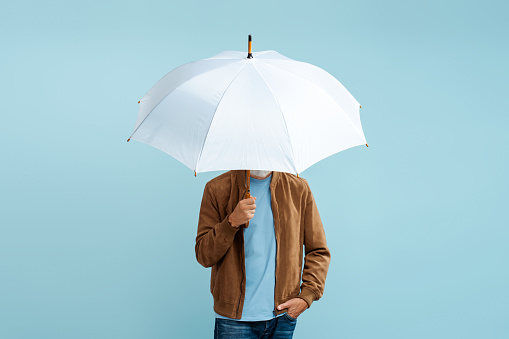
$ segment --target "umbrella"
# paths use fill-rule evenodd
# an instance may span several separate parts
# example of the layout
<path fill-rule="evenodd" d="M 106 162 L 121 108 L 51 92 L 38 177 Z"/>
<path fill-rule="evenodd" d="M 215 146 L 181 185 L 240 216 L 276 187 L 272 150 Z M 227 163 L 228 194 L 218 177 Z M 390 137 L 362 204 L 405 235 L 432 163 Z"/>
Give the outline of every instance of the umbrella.
<path fill-rule="evenodd" d="M 133 132 L 128 140 L 135 140 L 148 144 L 169 154 L 197 173 L 207 171 L 240 169 L 277 171 L 298 174 L 315 163 L 333 154 L 358 145 L 367 145 L 360 119 L 360 104 L 340 82 L 325 70 L 311 64 L 291 59 L 273 50 L 252 52 L 252 40 L 249 34 L 248 43 L 248 53 L 229 50 L 208 58 L 188 63 L 174 69 L 158 81 L 139 102 L 139 112 Z"/>

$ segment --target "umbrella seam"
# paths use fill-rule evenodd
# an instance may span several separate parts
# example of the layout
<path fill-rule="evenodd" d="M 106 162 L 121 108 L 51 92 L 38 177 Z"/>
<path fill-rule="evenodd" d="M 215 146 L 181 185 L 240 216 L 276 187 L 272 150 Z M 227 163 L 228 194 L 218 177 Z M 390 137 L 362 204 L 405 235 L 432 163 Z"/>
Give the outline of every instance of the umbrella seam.
<path fill-rule="evenodd" d="M 211 123 L 210 123 L 202 146 L 200 150 L 200 153 L 197 160 L 195 167 L 195 172 L 197 172 L 197 166 L 201 157 L 202 152 L 204 147 L 207 140 L 208 135 L 216 113 L 219 106 L 225 94 L 233 82 L 240 73 L 244 67 L 249 63 L 245 62 L 243 66 L 241 68 L 233 78 L 224 91 L 221 96 L 217 104 L 213 114 L 212 116 Z"/>
<path fill-rule="evenodd" d="M 132 137 L 144 122 L 152 113 L 159 105 L 161 102 L 177 89 L 184 84 L 198 76 L 205 74 L 212 71 L 217 70 L 224 67 L 229 66 L 230 66 L 238 61 L 236 61 L 231 63 L 224 65 L 208 70 L 205 72 L 197 74 L 183 82 L 176 87 L 171 91 L 164 96 L 152 109 L 133 132 L 132 133 L 130 138 L 132 138 Z M 166 74 L 163 78 L 170 73 L 177 69 L 190 64 L 206 60 L 210 60 L 209 59 L 205 59 L 203 60 L 198 60 L 188 63 L 182 65 L 174 69 Z M 157 83 L 149 90 L 145 96 L 154 88 Z M 138 140 L 134 138 L 132 139 L 134 140 Z M 211 59 L 214 60 L 218 60 L 216 59 Z M 236 59 L 232 59 L 230 60 L 234 60 Z M 160 82 L 162 79 L 161 77 Z M 240 61 L 242 60 L 237 60 Z"/>
<path fill-rule="evenodd" d="M 294 154 L 292 142 L 290 136 L 284 115 L 279 103 L 277 99 L 275 94 L 270 86 L 263 76 L 258 70 L 256 66 L 256 64 L 253 64 L 254 68 L 267 87 L 271 93 L 277 105 L 282 117 L 288 137 L 289 138 L 292 155 L 294 170 L 298 173 L 297 168 L 296 170 L 295 156 Z"/>
<path fill-rule="evenodd" d="M 345 90 L 357 104 L 361 105 L 358 101 L 342 83 L 335 77 L 330 73 L 324 69 L 313 64 L 293 59 L 289 59 L 288 62 L 292 62 L 306 65 L 324 72 L 334 79 L 334 80 L 338 81 Z M 311 81 L 310 80 L 299 74 L 286 70 L 286 71 L 301 77 L 309 81 Z M 273 67 L 278 67 L 276 66 L 271 64 L 267 64 Z M 265 59 L 268 60 L 280 60 L 278 59 Z M 263 63 L 266 64 L 268 63 Z"/>
<path fill-rule="evenodd" d="M 277 70 L 284 71 L 292 74 L 296 76 L 300 77 L 308 82 L 320 90 L 328 96 L 335 104 L 345 116 L 359 136 L 365 140 L 365 138 L 363 135 L 357 128 L 353 122 L 336 100 L 326 91 L 309 79 L 303 76 L 288 70 L 277 67 L 277 66 L 262 62 L 265 65 L 267 65 L 276 69 Z M 318 67 L 320 69 L 326 72 L 326 71 Z M 307 64 L 313 66 L 315 65 Z"/>

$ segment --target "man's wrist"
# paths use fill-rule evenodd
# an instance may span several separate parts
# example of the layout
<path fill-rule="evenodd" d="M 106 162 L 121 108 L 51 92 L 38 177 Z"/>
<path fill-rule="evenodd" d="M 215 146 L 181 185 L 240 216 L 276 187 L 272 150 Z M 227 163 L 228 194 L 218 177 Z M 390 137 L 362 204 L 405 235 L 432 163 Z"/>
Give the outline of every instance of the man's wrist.
<path fill-rule="evenodd" d="M 238 228 L 238 226 L 234 226 L 231 221 L 231 220 L 229 215 L 227 220 L 230 225 L 231 226 L 235 228 Z"/>

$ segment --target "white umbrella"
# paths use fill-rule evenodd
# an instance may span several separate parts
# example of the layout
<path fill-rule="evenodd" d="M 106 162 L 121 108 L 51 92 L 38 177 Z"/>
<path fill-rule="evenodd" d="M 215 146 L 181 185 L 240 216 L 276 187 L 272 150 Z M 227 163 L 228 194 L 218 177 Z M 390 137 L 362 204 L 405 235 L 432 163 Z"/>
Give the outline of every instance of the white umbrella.
<path fill-rule="evenodd" d="M 294 60 L 272 50 L 251 53 L 251 36 L 249 36 L 249 52 L 225 51 L 209 58 L 185 64 L 171 71 L 155 84 L 140 101 L 138 117 L 130 139 L 146 143 L 171 155 L 196 173 L 209 171 L 241 169 L 277 171 L 298 174 L 315 163 L 333 154 L 354 146 L 367 144 L 361 124 L 359 112 L 360 104 L 341 83 L 325 70 L 311 64 Z"/>

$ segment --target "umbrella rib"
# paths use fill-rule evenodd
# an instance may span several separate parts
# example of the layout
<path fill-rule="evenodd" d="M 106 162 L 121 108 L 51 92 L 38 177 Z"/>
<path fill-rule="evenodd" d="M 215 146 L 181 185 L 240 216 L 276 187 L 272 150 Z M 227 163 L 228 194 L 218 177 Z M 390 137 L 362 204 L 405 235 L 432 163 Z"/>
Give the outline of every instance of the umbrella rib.
<path fill-rule="evenodd" d="M 245 62 L 243 66 L 241 68 L 233 78 L 224 91 L 221 96 L 215 108 L 214 112 L 212 116 L 211 123 L 210 123 L 202 146 L 200 150 L 200 153 L 197 160 L 195 168 L 195 172 L 197 172 L 197 168 L 200 158 L 201 160 L 201 155 L 204 147 L 213 121 L 218 108 L 225 94 L 235 79 L 240 73 L 245 66 L 246 66 L 247 62 Z"/>
<path fill-rule="evenodd" d="M 204 72 L 200 73 L 197 74 L 186 80 L 177 86 L 171 91 L 165 95 L 164 96 L 151 110 L 140 123 L 132 133 L 131 135 L 131 139 L 132 137 L 140 127 L 143 123 L 152 113 L 159 105 L 161 102 L 177 89 L 184 84 L 190 80 L 207 73 L 225 67 L 230 66 L 238 61 L 242 61 L 241 60 L 237 60 L 237 61 L 210 69 Z M 175 70 L 193 63 L 201 62 L 205 60 L 209 60 L 209 59 L 204 59 L 204 60 L 199 60 L 190 62 L 186 64 L 182 65 L 167 73 L 163 78 L 165 77 Z M 154 85 L 149 91 L 145 96 L 156 86 Z M 216 59 L 210 59 L 211 60 L 218 60 Z M 234 60 L 236 59 L 231 59 Z"/>
<path fill-rule="evenodd" d="M 258 70 L 256 66 L 256 64 L 253 64 L 254 68 L 264 82 L 267 87 L 270 91 L 274 99 L 281 114 L 288 137 L 290 142 L 290 146 L 292 154 L 292 157 L 294 169 L 295 170 L 297 174 L 298 172 L 296 169 L 295 156 L 294 154 L 292 142 L 290 136 L 284 115 L 276 96 L 272 89 L 266 80 L 263 76 Z"/>
<path fill-rule="evenodd" d="M 345 116 L 359 136 L 364 139 L 363 133 L 360 132 L 355 125 L 348 115 L 348 114 L 345 113 L 343 109 L 339 104 L 328 92 L 324 90 L 312 81 L 303 76 L 291 71 L 277 67 L 274 65 L 267 63 L 263 62 L 264 65 L 267 65 L 274 68 L 275 69 L 280 71 L 284 71 L 302 78 L 314 86 L 319 89 L 329 97 L 331 98 L 331 99 Z M 314 65 L 309 64 L 309 65 L 314 66 Z M 321 69 L 324 71 L 326 70 Z"/>

